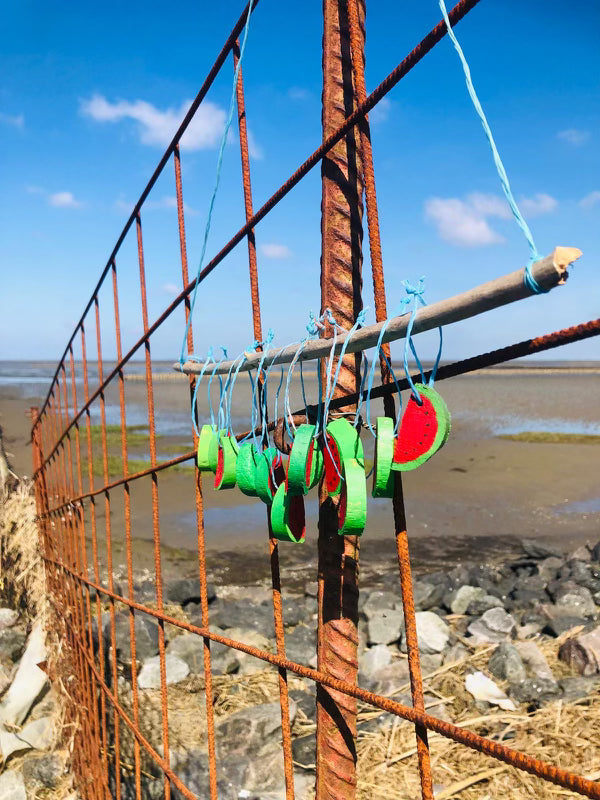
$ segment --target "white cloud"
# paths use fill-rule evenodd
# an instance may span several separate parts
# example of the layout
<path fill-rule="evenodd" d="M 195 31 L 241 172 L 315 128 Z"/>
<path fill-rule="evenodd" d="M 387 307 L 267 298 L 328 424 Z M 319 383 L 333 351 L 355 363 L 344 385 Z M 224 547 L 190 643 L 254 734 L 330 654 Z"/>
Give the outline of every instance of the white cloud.
<path fill-rule="evenodd" d="M 588 210 L 599 204 L 600 204 L 600 191 L 596 190 L 591 192 L 582 198 L 579 202 L 580 207 L 586 210 Z"/>
<path fill-rule="evenodd" d="M 432 197 L 425 202 L 425 215 L 436 225 L 439 235 L 445 240 L 460 246 L 470 247 L 495 244 L 506 240 L 489 225 L 488 218 L 508 220 L 512 217 L 512 212 L 505 198 L 496 194 L 470 193 L 465 199 Z M 521 197 L 518 205 L 525 216 L 537 216 L 552 212 L 558 205 L 557 200 L 548 194 L 538 193 L 530 197 Z"/>
<path fill-rule="evenodd" d="M 391 106 L 391 102 L 388 97 L 383 97 L 369 113 L 369 122 L 376 125 L 383 122 L 384 122 L 388 119 Z"/>
<path fill-rule="evenodd" d="M 5 124 L 18 129 L 23 129 L 24 127 L 25 119 L 23 114 L 15 115 L 11 115 L 1 112 L 0 113 L 0 123 Z"/>
<path fill-rule="evenodd" d="M 51 206 L 65 208 L 78 208 L 82 206 L 82 203 L 76 199 L 72 193 L 68 191 L 62 191 L 48 195 L 48 202 Z"/>
<path fill-rule="evenodd" d="M 310 91 L 304 88 L 300 87 L 291 87 L 288 91 L 288 96 L 293 100 L 305 100 L 309 99 L 311 95 Z"/>
<path fill-rule="evenodd" d="M 247 129 L 249 155 L 253 158 L 257 160 L 262 160 L 264 157 L 264 152 L 261 146 L 257 142 L 251 130 Z"/>
<path fill-rule="evenodd" d="M 530 197 L 521 197 L 518 202 L 520 209 L 525 216 L 537 216 L 550 213 L 556 209 L 558 205 L 558 201 L 553 197 L 544 193 L 538 193 Z"/>
<path fill-rule="evenodd" d="M 172 296 L 176 296 L 183 290 L 178 286 L 172 283 L 166 283 L 161 287 L 163 292 L 167 294 Z"/>
<path fill-rule="evenodd" d="M 292 254 L 289 248 L 285 245 L 274 243 L 267 243 L 260 246 L 261 253 L 267 258 L 274 259 L 282 259 L 290 257 Z"/>
<path fill-rule="evenodd" d="M 186 100 L 177 108 L 169 108 L 162 110 L 144 100 L 109 102 L 103 95 L 93 95 L 91 99 L 80 101 L 80 113 L 99 122 L 114 123 L 126 120 L 132 120 L 137 123 L 140 141 L 144 144 L 165 147 L 169 144 L 191 104 L 191 100 Z M 223 132 L 227 112 L 213 103 L 204 100 L 200 105 L 181 140 L 181 147 L 190 150 L 197 150 L 215 147 L 218 143 Z"/>
<path fill-rule="evenodd" d="M 557 138 L 574 146 L 581 146 L 589 140 L 591 135 L 589 131 L 575 128 L 569 128 L 557 133 Z"/>
<path fill-rule="evenodd" d="M 470 247 L 500 243 L 505 240 L 491 228 L 485 218 L 468 203 L 456 198 L 446 198 L 432 197 L 425 202 L 425 215 L 436 224 L 439 235 L 445 240 L 460 246 Z"/>

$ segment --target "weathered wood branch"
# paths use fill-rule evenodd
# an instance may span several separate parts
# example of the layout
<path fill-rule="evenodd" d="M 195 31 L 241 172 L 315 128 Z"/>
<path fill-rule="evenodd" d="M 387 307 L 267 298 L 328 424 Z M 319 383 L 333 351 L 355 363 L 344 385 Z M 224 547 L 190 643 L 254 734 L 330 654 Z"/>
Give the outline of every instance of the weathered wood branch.
<path fill-rule="evenodd" d="M 4 449 L 3 442 L 2 428 L 0 425 L 0 496 L 2 495 L 5 489 L 11 490 L 19 480 L 17 475 L 12 470 L 9 463 Z"/>
<path fill-rule="evenodd" d="M 533 292 L 524 283 L 524 269 L 512 273 L 488 282 L 455 296 L 419 309 L 413 328 L 413 335 L 476 316 L 485 312 L 532 296 Z M 532 265 L 532 275 L 543 290 L 550 290 L 565 283 L 568 276 L 568 267 L 583 254 L 577 247 L 556 247 L 553 253 Z M 354 353 L 374 347 L 377 343 L 383 322 L 359 329 L 353 336 L 346 349 L 346 353 Z M 299 359 L 305 361 L 328 357 L 332 344 L 331 338 L 308 341 Z M 401 339 L 405 337 L 410 315 L 406 314 L 390 319 L 383 337 L 383 343 Z M 272 364 L 289 364 L 294 357 L 298 347 L 297 343 L 283 349 L 273 348 L 265 355 L 264 368 Z M 188 361 L 181 366 L 177 362 L 173 369 L 189 374 L 199 374 L 204 364 Z M 239 371 L 248 371 L 258 367 L 262 353 L 251 353 Z M 232 366 L 232 361 L 223 361 L 214 373 L 226 374 Z M 338 336 L 336 354 L 340 352 L 346 334 Z"/>

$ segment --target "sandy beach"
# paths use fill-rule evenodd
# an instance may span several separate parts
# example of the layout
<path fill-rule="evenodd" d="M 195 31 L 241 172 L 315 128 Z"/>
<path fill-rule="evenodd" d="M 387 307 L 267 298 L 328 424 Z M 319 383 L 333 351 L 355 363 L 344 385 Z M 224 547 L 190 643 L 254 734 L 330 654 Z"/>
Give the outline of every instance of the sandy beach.
<path fill-rule="evenodd" d="M 403 478 L 409 533 L 416 570 L 438 563 L 451 564 L 476 551 L 484 561 L 518 552 L 520 539 L 542 537 L 565 548 L 598 538 L 600 515 L 598 484 L 600 465 L 598 394 L 600 379 L 596 369 L 570 367 L 566 370 L 509 369 L 454 378 L 438 385 L 452 413 L 452 433 L 446 446 L 427 464 Z M 267 544 L 265 506 L 258 500 L 245 497 L 236 489 L 220 492 L 214 490 L 209 475 L 203 478 L 204 517 L 211 570 L 239 570 L 249 582 L 264 573 Z M 158 474 L 161 541 L 166 567 L 193 570 L 197 532 L 192 461 L 178 471 L 166 470 Z M 43 382 L 17 385 L 6 381 L 0 388 L 0 422 L 15 471 L 21 475 L 31 474 L 28 407 L 41 404 Z M 191 449 L 188 389 L 185 380 L 155 382 L 159 460 Z M 369 499 L 368 524 L 362 539 L 363 562 L 368 576 L 368 564 L 383 563 L 395 553 L 391 501 Z M 152 525 L 151 482 L 149 478 L 131 483 L 135 569 L 152 568 Z M 316 558 L 317 522 L 317 496 L 314 490 L 306 499 L 307 527 L 306 545 L 280 547 L 283 568 L 291 573 Z M 119 487 L 110 492 L 111 533 L 116 568 L 124 561 L 123 489 Z M 143 425 L 146 405 L 145 385 L 135 378 L 126 383 L 128 425 Z M 144 467 L 149 457 L 146 429 L 130 430 L 130 471 Z M 589 433 L 587 441 L 525 441 L 501 438 L 523 432 Z M 241 385 L 232 410 L 237 430 L 243 430 L 249 420 L 249 392 Z M 94 505 L 99 548 L 102 555 L 107 503 L 101 494 Z M 118 423 L 118 399 L 110 391 L 106 397 L 108 423 Z M 96 488 L 101 485 L 101 446 L 96 436 L 93 441 Z M 120 439 L 116 433 L 108 452 L 120 457 Z M 363 430 L 367 460 L 372 452 L 371 436 Z M 87 532 L 91 531 L 91 503 L 86 503 Z M 98 419 L 98 400 L 92 408 L 92 424 Z M 201 415 L 208 416 L 205 398 L 201 398 Z M 84 469 L 83 492 L 90 487 Z M 306 389 L 312 397 L 310 377 Z M 73 440 L 73 464 L 77 459 Z M 374 403 L 372 417 L 379 413 Z"/>

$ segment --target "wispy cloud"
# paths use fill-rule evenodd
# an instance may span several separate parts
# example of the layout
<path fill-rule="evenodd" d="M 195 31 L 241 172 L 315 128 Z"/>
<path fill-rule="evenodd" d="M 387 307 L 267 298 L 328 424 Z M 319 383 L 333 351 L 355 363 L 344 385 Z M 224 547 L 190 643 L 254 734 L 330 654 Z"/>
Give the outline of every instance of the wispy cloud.
<path fill-rule="evenodd" d="M 596 206 L 596 205 L 600 204 L 600 191 L 596 190 L 589 193 L 580 200 L 579 203 L 580 207 L 585 210 L 589 210 Z"/>
<path fill-rule="evenodd" d="M 290 257 L 292 254 L 290 250 L 286 245 L 274 243 L 267 243 L 260 246 L 261 253 L 267 258 L 272 259 L 284 259 Z"/>
<path fill-rule="evenodd" d="M 590 131 L 574 128 L 568 128 L 557 133 L 557 138 L 574 146 L 581 146 L 589 140 L 591 135 Z"/>
<path fill-rule="evenodd" d="M 247 132 L 248 138 L 248 145 L 249 153 L 251 157 L 257 160 L 262 160 L 264 157 L 264 152 L 263 148 L 259 145 L 254 136 L 252 131 L 249 128 Z"/>
<path fill-rule="evenodd" d="M 165 147 L 169 144 L 191 104 L 191 100 L 186 100 L 178 107 L 172 107 L 162 110 L 147 101 L 138 99 L 131 102 L 122 100 L 112 103 L 103 96 L 96 94 L 89 99 L 80 101 L 80 113 L 98 122 L 109 123 L 116 123 L 126 120 L 135 121 L 140 142 L 147 145 Z M 213 148 L 217 145 L 223 132 L 226 115 L 226 111 L 210 101 L 204 101 L 199 107 L 181 140 L 181 147 L 190 150 L 197 150 Z"/>
<path fill-rule="evenodd" d="M 505 199 L 498 195 L 479 193 L 470 193 L 465 199 L 432 197 L 425 202 L 425 216 L 434 223 L 441 238 L 455 245 L 467 247 L 483 246 L 502 243 L 506 239 L 491 227 L 488 219 L 493 218 L 507 220 L 511 218 L 511 211 Z M 518 202 L 524 216 L 536 216 L 552 212 L 558 205 L 556 199 L 547 194 L 539 193 L 530 197 L 521 197 Z"/>
<path fill-rule="evenodd" d="M 180 287 L 175 284 L 171 283 L 165 283 L 161 288 L 163 292 L 171 296 L 176 296 L 182 291 Z"/>
<path fill-rule="evenodd" d="M 383 97 L 369 113 L 369 119 L 370 123 L 377 125 L 387 120 L 388 119 L 391 106 L 391 102 L 388 97 Z"/>
<path fill-rule="evenodd" d="M 10 115 L 2 112 L 0 112 L 0 123 L 19 129 L 23 129 L 25 124 L 25 119 L 23 114 L 14 115 Z"/>
<path fill-rule="evenodd" d="M 293 100 L 301 101 L 309 99 L 311 97 L 311 93 L 308 89 L 301 87 L 293 86 L 288 91 L 288 96 Z"/>
<path fill-rule="evenodd" d="M 80 208 L 83 204 L 82 202 L 76 199 L 72 192 L 68 191 L 63 191 L 59 192 L 48 194 L 48 204 L 54 207 L 65 208 Z"/>

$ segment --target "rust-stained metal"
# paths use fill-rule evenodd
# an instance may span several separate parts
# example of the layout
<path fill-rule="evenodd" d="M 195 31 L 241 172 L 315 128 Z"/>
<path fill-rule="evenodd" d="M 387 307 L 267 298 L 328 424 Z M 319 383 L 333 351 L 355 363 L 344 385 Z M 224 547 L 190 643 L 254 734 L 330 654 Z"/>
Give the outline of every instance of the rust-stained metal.
<path fill-rule="evenodd" d="M 392 504 L 399 565 L 412 700 L 414 709 L 425 711 L 424 696 L 417 634 L 404 500 L 401 472 L 394 472 L 394 490 Z M 387 309 L 381 241 L 369 120 L 366 115 L 359 127 L 363 159 L 363 166 L 376 321 L 381 322 L 387 318 Z M 364 103 L 367 96 L 365 81 L 364 48 L 364 3 L 360 0 L 347 0 L 354 77 L 358 102 Z M 423 800 L 433 800 L 433 783 L 426 727 L 415 724 L 415 730 L 422 796 Z M 382 385 L 390 383 L 391 377 L 388 365 L 391 361 L 390 346 L 385 343 L 379 356 Z M 396 421 L 396 415 L 393 397 L 388 394 L 384 399 L 384 414 Z"/>
<path fill-rule="evenodd" d="M 600 784 L 523 754 L 424 712 L 402 486 L 398 478 L 393 505 L 409 661 L 413 706 L 409 707 L 356 686 L 358 540 L 339 536 L 333 526 L 334 502 L 320 495 L 318 669 L 313 669 L 286 659 L 279 550 L 267 524 L 277 652 L 270 653 L 210 630 L 207 585 L 209 564 L 206 551 L 201 473 L 194 474 L 197 527 L 197 567 L 201 590 L 202 626 L 193 625 L 164 611 L 158 490 L 164 471 L 194 458 L 196 448 L 159 463 L 150 340 L 181 304 L 189 321 L 191 292 L 198 280 L 189 281 L 179 140 L 231 51 L 235 68 L 239 54 L 237 40 L 247 16 L 245 9 L 133 211 L 58 364 L 43 406 L 31 411 L 34 484 L 40 531 L 40 550 L 46 566 L 47 586 L 63 648 L 61 668 L 70 672 L 65 724 L 76 729 L 72 761 L 83 800 L 147 796 L 145 761 L 150 763 L 168 799 L 173 786 L 183 798 L 195 798 L 170 762 L 165 650 L 165 625 L 202 637 L 210 800 L 218 798 L 211 641 L 253 656 L 278 670 L 286 799 L 294 797 L 288 682 L 290 673 L 318 684 L 317 800 L 356 796 L 355 754 L 357 699 L 409 721 L 415 726 L 423 799 L 433 798 L 426 731 L 431 731 L 570 790 L 600 800 Z M 345 329 L 352 325 L 361 306 L 362 183 L 364 179 L 377 321 L 387 317 L 383 266 L 368 112 L 446 33 L 445 23 L 439 23 L 369 96 L 364 79 L 364 0 L 324 0 L 324 42 L 323 143 L 256 213 L 253 208 L 244 90 L 241 69 L 237 86 L 238 120 L 246 222 L 199 274 L 202 282 L 243 238 L 247 238 L 253 334 L 257 341 L 263 339 L 254 230 L 257 224 L 317 163 L 323 162 L 322 299 Z M 141 214 L 146 198 L 172 154 L 174 163 L 181 264 L 182 291 L 154 322 L 149 323 Z M 136 617 L 149 616 L 159 624 L 161 742 L 144 735 L 137 675 Z M 147 468 L 129 473 L 125 368 L 140 347 L 144 346 L 150 461 Z M 133 523 L 130 488 L 137 481 L 150 487 L 156 600 L 151 606 L 135 601 Z M 143 334 L 123 355 L 116 257 L 135 221 Z M 438 381 L 600 334 L 600 319 L 439 368 Z M 358 401 L 357 358 L 354 354 L 345 361 L 331 411 L 344 413 Z M 121 472 L 114 479 L 107 422 L 108 390 L 119 389 Z M 129 617 L 132 674 L 119 674 L 115 612 L 124 607 Z M 100 290 L 109 272 L 112 277 L 115 349 L 107 355 L 112 336 L 101 337 Z M 126 588 L 120 589 L 113 576 L 113 532 L 124 529 Z M 371 397 L 383 397 L 385 413 L 394 417 L 393 395 L 397 391 L 382 360 L 382 385 L 373 389 Z M 97 386 L 87 348 L 86 333 L 93 321 L 96 331 Z M 289 448 L 282 419 L 267 424 L 282 452 Z M 454 26 L 478 1 L 463 0 L 449 14 Z M 127 737 L 133 740 L 133 765 L 124 765 L 121 753 Z M 313 407 L 303 410 L 296 423 L 315 418 Z M 193 329 L 189 324 L 187 354 L 193 354 Z M 122 492 L 123 520 L 115 511 Z M 191 398 L 196 378 L 189 376 Z"/>
<path fill-rule="evenodd" d="M 351 129 L 328 152 L 322 161 L 321 238 L 321 312 L 330 307 L 338 325 L 350 329 L 362 307 L 362 220 L 363 204 L 362 165 L 357 129 Z M 324 483 L 320 489 L 318 552 L 318 621 L 317 654 L 319 672 L 355 685 L 358 672 L 358 595 L 359 538 L 337 535 L 337 501 L 327 495 Z M 317 694 L 316 800 L 351 799 L 356 795 L 356 698 L 318 684 Z M 347 12 L 344 0 L 324 0 L 322 129 L 324 142 L 356 108 L 356 97 L 353 84 Z M 334 396 L 339 399 L 357 392 L 360 356 L 352 355 L 343 359 Z"/>

